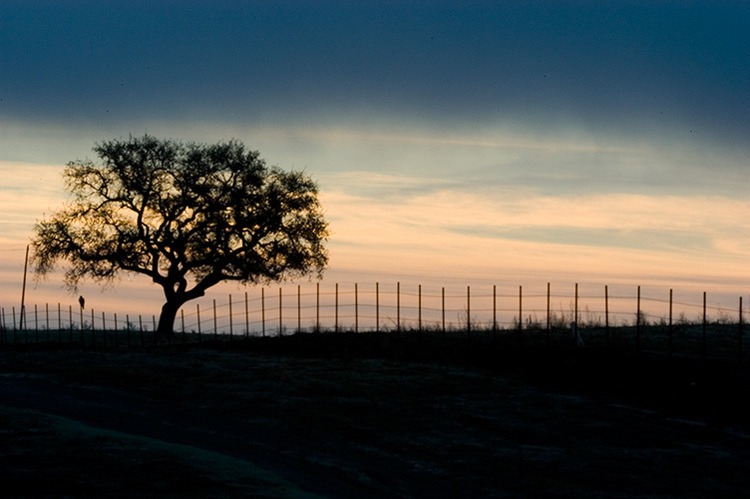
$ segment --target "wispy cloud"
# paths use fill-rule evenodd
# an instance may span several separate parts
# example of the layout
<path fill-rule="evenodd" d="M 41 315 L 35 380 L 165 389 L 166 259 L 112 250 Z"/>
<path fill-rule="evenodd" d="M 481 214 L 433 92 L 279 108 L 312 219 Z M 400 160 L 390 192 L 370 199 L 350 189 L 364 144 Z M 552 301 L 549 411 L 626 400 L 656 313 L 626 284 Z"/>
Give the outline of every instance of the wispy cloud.
<path fill-rule="evenodd" d="M 44 213 L 48 213 L 57 208 L 66 199 L 61 175 L 63 168 L 59 165 L 42 165 L 13 162 L 0 162 L 0 175 L 3 179 L 0 188 L 0 205 L 2 209 L 0 215 L 0 244 L 13 246 L 24 245 L 28 242 L 34 223 L 43 217 Z"/>
<path fill-rule="evenodd" d="M 623 275 L 630 273 L 677 276 L 688 268 L 695 275 L 706 273 L 724 277 L 750 272 L 745 249 L 750 242 L 750 224 L 745 217 L 750 211 L 750 202 L 723 197 L 630 195 L 546 196 L 534 191 L 445 189 L 438 185 L 414 194 L 401 197 L 351 194 L 339 191 L 325 191 L 322 198 L 331 217 L 334 233 L 331 240 L 332 265 L 361 266 L 370 270 L 419 268 L 432 273 L 439 269 L 444 272 L 502 273 L 506 269 L 524 269 L 528 272 L 544 270 L 550 273 L 569 271 Z M 381 181 L 381 188 L 387 189 L 391 181 Z"/>

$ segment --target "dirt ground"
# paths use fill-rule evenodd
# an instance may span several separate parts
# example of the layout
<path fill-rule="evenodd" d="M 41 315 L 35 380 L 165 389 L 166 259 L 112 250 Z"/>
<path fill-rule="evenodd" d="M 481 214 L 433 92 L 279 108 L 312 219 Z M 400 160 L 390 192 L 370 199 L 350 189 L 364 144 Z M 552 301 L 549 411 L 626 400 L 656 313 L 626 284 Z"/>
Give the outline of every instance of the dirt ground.
<path fill-rule="evenodd" d="M 299 353 L 299 347 L 286 349 L 278 344 L 249 343 L 241 348 L 207 344 L 127 352 L 97 351 L 39 345 L 29 349 L 0 349 L 0 481 L 4 497 L 328 497 L 332 498 L 403 497 L 747 497 L 750 492 L 750 421 L 744 402 L 749 384 L 743 370 L 684 361 L 627 356 L 614 352 L 502 351 L 452 363 L 450 350 L 429 358 L 406 355 L 362 355 L 351 349 Z"/>

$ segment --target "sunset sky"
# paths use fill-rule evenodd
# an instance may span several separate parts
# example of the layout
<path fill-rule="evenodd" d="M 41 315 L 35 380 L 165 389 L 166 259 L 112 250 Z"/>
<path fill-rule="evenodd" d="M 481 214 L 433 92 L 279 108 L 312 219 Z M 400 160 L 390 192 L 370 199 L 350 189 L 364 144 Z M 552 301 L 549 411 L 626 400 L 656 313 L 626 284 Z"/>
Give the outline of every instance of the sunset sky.
<path fill-rule="evenodd" d="M 238 139 L 284 169 L 303 169 L 318 181 L 332 235 L 328 245 L 331 259 L 326 281 L 485 283 L 631 283 L 713 291 L 750 298 L 750 10 L 749 2 L 519 2 L 136 1 L 3 1 L 0 5 L 0 301 L 5 307 L 19 302 L 24 252 L 35 222 L 65 201 L 60 174 L 67 161 L 90 156 L 95 141 L 145 134 L 202 142 Z M 160 301 L 159 291 L 142 278 L 126 279 L 109 294 L 147 308 Z M 28 289 L 31 301 L 69 299 L 57 277 Z M 97 286 L 85 285 L 92 297 Z"/>

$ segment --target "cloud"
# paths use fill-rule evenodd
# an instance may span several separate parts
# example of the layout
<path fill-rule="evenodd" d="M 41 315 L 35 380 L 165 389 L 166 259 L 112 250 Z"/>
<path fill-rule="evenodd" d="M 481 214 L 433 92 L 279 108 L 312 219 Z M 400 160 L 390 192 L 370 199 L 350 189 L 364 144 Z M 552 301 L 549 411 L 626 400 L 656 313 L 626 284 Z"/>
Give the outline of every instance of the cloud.
<path fill-rule="evenodd" d="M 482 190 L 470 191 L 433 185 L 428 189 L 401 197 L 351 194 L 339 191 L 324 191 L 323 200 L 332 225 L 331 267 L 359 268 L 371 271 L 441 273 L 453 275 L 475 276 L 508 272 L 557 274 L 567 272 L 591 275 L 648 275 L 652 276 L 711 275 L 721 280 L 749 272 L 745 249 L 750 242 L 750 224 L 744 215 L 750 211 L 750 202 L 717 196 L 654 196 L 623 194 L 618 195 L 548 196 L 529 189 L 523 192 Z M 396 178 L 380 183 L 385 190 Z"/>
<path fill-rule="evenodd" d="M 611 135 L 621 134 L 637 138 L 689 132 L 732 145 L 748 143 L 748 42 L 745 33 L 750 11 L 743 3 L 576 4 L 540 2 L 485 3 L 468 5 L 432 3 L 253 2 L 131 3 L 125 6 L 91 1 L 37 4 L 2 2 L 0 42 L 5 77 L 0 84 L 2 119 L 104 126 L 125 121 L 220 121 L 246 125 L 259 121 L 289 124 L 301 116 L 314 119 L 332 115 L 360 118 L 391 116 L 431 123 L 492 125 L 500 121 L 547 132 L 575 127 Z"/>
<path fill-rule="evenodd" d="M 0 245 L 23 246 L 28 242 L 34 223 L 43 217 L 45 211 L 49 213 L 58 207 L 66 198 L 63 188 L 63 183 L 61 175 L 63 170 L 62 166 L 52 165 L 42 165 L 14 162 L 0 162 L 0 175 L 4 179 L 0 189 L 0 195 L 3 201 L 3 209 L 0 215 Z"/>

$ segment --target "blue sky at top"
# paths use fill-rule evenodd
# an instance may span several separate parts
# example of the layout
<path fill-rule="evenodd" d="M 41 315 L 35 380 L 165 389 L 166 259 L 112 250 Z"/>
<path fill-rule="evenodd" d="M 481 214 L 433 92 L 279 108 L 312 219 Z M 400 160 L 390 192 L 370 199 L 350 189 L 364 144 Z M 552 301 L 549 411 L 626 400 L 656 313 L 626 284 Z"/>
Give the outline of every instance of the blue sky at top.
<path fill-rule="evenodd" d="M 9 2 L 2 5 L 2 109 L 3 120 L 106 125 L 116 121 L 183 120 L 205 119 L 233 123 L 352 120 L 404 118 L 450 130 L 456 123 L 468 126 L 514 123 L 536 129 L 555 131 L 573 125 L 598 132 L 627 133 L 642 138 L 656 131 L 671 137 L 692 132 L 700 139 L 742 146 L 750 135 L 749 44 L 746 33 L 750 16 L 750 6 L 743 2 L 502 2 L 379 2 L 352 5 L 348 2 L 89 2 Z"/>

